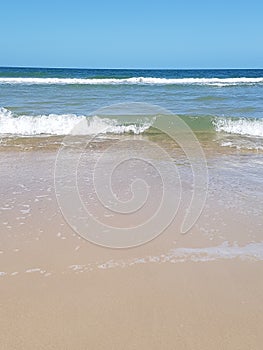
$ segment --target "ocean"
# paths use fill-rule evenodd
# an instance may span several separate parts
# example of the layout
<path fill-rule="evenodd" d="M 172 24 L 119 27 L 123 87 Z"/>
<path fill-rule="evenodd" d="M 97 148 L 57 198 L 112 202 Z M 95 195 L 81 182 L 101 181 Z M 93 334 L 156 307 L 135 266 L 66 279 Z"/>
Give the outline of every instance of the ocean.
<path fill-rule="evenodd" d="M 182 118 L 193 130 L 213 133 L 220 136 L 220 146 L 225 147 L 244 148 L 254 150 L 263 150 L 263 70 L 142 70 L 98 69 L 9 68 L 1 67 L 0 72 L 0 130 L 1 140 L 16 136 L 63 135 L 68 135 L 81 118 L 87 118 L 90 127 L 87 133 L 94 134 L 100 133 L 109 134 L 144 134 L 151 132 L 152 122 L 143 118 L 137 120 L 135 125 L 124 116 L 116 121 L 113 117 L 107 130 L 108 119 L 94 118 L 98 109 L 121 103 L 141 102 L 161 107 Z"/>
<path fill-rule="evenodd" d="M 17 68 L 0 68 L 0 125 L 1 185 L 7 205 L 0 208 L 5 229 L 21 232 L 20 224 L 26 228 L 27 216 L 17 213 L 16 203 L 27 206 L 19 209 L 22 214 L 35 210 L 33 229 L 38 231 L 42 215 L 50 217 L 59 211 L 57 225 L 66 220 L 74 232 L 94 243 L 113 248 L 133 247 L 150 241 L 168 228 L 170 235 L 189 232 L 200 235 L 199 243 L 205 239 L 204 245 L 198 248 L 209 248 L 213 242 L 227 252 L 229 246 L 246 245 L 245 251 L 255 242 L 261 244 L 263 201 L 262 191 L 263 157 L 263 70 L 108 70 Z M 39 202 L 47 206 L 38 213 Z M 177 218 L 177 224 L 171 229 L 171 225 Z"/>

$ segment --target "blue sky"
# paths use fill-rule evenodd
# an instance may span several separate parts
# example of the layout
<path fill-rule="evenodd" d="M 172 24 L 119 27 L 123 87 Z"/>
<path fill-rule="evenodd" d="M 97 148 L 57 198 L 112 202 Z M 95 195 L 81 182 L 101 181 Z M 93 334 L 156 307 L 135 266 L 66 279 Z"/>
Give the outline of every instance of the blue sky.
<path fill-rule="evenodd" d="M 139 0 L 128 1 L 120 0 L 109 1 L 99 0 L 76 0 L 14 1 L 1 1 L 0 40 L 0 66 L 75 67 L 100 68 L 263 68 L 263 0 L 241 1 L 168 0 L 157 1 Z"/>

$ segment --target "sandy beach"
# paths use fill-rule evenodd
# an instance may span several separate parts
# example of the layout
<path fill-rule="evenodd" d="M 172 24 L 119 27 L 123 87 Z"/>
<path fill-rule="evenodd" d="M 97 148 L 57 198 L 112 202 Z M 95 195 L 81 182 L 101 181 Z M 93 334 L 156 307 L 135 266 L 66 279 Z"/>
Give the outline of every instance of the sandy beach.
<path fill-rule="evenodd" d="M 38 349 L 87 349 L 91 348 L 102 349 L 157 349 L 161 348 L 172 349 L 178 347 L 185 349 L 260 349 L 262 341 L 262 298 L 263 286 L 261 278 L 262 272 L 262 263 L 233 261 L 220 262 L 141 265 L 123 269 L 98 270 L 80 274 L 69 272 L 46 278 L 36 273 L 8 277 L 1 281 L 1 349 L 14 349 L 19 348 Z"/>
<path fill-rule="evenodd" d="M 231 150 L 227 153 L 204 146 L 210 170 L 210 180 L 207 199 L 203 212 L 195 226 L 185 235 L 179 234 L 179 226 L 183 213 L 182 208 L 172 223 L 159 237 L 144 245 L 129 249 L 109 249 L 95 245 L 80 237 L 67 223 L 58 206 L 54 189 L 54 167 L 57 150 L 36 148 L 16 151 L 13 146 L 1 151 L 1 191 L 2 195 L 1 218 L 0 273 L 1 296 L 0 337 L 1 349 L 174 349 L 260 349 L 263 338 L 261 330 L 263 321 L 262 302 L 263 289 L 262 272 L 262 194 L 257 188 L 260 184 L 257 177 L 248 182 L 245 176 L 247 169 L 245 164 L 248 153 Z M 183 186 L 186 197 L 190 186 L 187 167 L 183 167 L 184 180 Z M 259 160 L 260 154 L 249 152 L 249 159 Z M 102 150 L 101 144 L 93 149 L 92 157 Z M 239 185 L 234 181 L 238 163 Z M 234 158 L 235 167 L 229 167 Z M 181 165 L 179 153 L 177 160 Z"/>
<path fill-rule="evenodd" d="M 140 1 L 70 1 L 14 1 L 1 1 L 0 41 L 0 350 L 263 350 L 263 19 L 263 1 Z"/>

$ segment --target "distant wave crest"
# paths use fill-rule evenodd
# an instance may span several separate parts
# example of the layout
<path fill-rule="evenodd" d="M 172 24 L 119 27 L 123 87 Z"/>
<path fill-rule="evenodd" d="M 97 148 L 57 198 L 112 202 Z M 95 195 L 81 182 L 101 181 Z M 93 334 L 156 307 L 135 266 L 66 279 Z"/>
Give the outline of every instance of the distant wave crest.
<path fill-rule="evenodd" d="M 54 78 L 56 77 L 48 78 L 20 77 L 0 77 L 0 84 L 16 84 L 39 85 L 109 85 L 201 85 L 222 86 L 242 85 L 263 84 L 263 77 L 251 78 L 247 77 L 229 78 L 168 78 L 146 77 L 115 78 Z"/>

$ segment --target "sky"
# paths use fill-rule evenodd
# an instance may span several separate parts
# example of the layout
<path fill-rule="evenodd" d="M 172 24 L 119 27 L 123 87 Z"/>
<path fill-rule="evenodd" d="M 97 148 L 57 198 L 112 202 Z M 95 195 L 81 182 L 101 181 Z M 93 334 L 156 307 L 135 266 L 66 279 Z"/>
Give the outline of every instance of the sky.
<path fill-rule="evenodd" d="M 1 15 L 0 26 L 0 66 L 68 67 L 93 68 L 173 68 L 177 69 L 192 68 L 263 68 L 263 0 L 238 1 L 234 0 L 209 1 L 201 0 L 134 0 L 130 1 L 120 0 L 47 0 L 43 1 L 19 0 L 1 1 L 0 8 Z"/>

